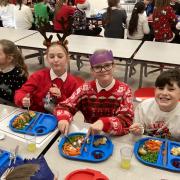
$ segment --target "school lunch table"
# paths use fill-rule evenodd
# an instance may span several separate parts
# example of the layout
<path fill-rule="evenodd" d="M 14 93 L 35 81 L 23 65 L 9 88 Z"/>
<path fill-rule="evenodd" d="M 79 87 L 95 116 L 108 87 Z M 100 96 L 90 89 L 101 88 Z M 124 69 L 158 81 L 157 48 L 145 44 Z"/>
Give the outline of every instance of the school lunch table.
<path fill-rule="evenodd" d="M 147 68 L 147 65 L 150 64 L 164 66 L 179 67 L 180 65 L 180 45 L 178 44 L 172 43 L 154 42 L 149 41 L 145 41 L 135 55 L 133 59 L 134 59 L 135 62 L 140 63 L 141 66 L 140 71 L 139 83 L 139 87 L 141 87 L 143 82 L 143 75 L 145 72 L 145 68 Z"/>
<path fill-rule="evenodd" d="M 5 138 L 2 140 L 0 140 L 0 148 L 10 151 L 11 149 L 15 149 L 16 146 L 19 145 L 19 155 L 24 158 L 35 158 L 45 153 L 46 151 L 53 142 L 59 135 L 58 133 L 59 133 L 57 129 L 56 129 L 52 132 L 46 135 L 42 136 L 36 138 L 37 148 L 35 152 L 31 153 L 27 151 L 26 146 L 26 142 L 24 134 L 17 133 L 10 130 L 9 125 L 9 121 L 16 115 L 26 110 L 23 110 L 18 108 L 0 104 L 0 134 L 5 134 Z"/>
<path fill-rule="evenodd" d="M 136 139 L 131 135 L 129 135 L 131 134 L 120 137 L 112 137 L 111 139 L 114 145 L 114 150 L 112 156 L 108 159 L 102 162 L 96 163 L 87 162 L 70 160 L 71 159 L 66 159 L 59 154 L 58 145 L 61 139 L 61 137 L 57 140 L 55 142 L 47 152 L 45 155 L 45 159 L 46 159 L 50 168 L 59 175 L 59 180 L 64 180 L 67 175 L 76 170 L 83 169 L 93 169 L 99 171 L 105 175 L 111 180 L 166 180 L 179 180 L 180 175 L 177 173 L 172 172 L 155 168 L 148 166 L 146 166 L 138 161 L 135 157 L 134 154 L 131 163 L 131 167 L 129 170 L 125 170 L 120 167 L 120 149 L 125 146 L 132 146 L 133 148 L 133 145 Z M 90 125 L 86 123 L 81 123 L 77 122 L 82 119 L 79 116 L 73 123 L 81 130 Z"/>
<path fill-rule="evenodd" d="M 89 55 L 93 54 L 94 51 L 98 49 L 107 49 L 112 50 L 114 57 L 121 60 L 125 60 L 126 66 L 124 78 L 125 83 L 127 81 L 128 67 L 130 63 L 128 62 L 133 59 L 132 58 L 140 46 L 142 42 L 143 41 L 137 40 L 120 39 L 110 38 L 97 37 L 89 36 L 75 35 L 71 35 L 67 37 L 68 43 L 68 48 L 70 53 L 75 54 L 81 56 L 81 55 L 85 55 L 89 56 Z M 39 50 L 37 51 L 42 51 L 46 49 L 46 48 L 43 44 L 44 39 L 42 35 L 39 33 L 35 33 L 30 36 L 20 40 L 16 42 L 16 46 L 17 45 L 21 48 Z M 53 41 L 56 41 L 57 39 L 56 33 L 46 33 L 48 38 L 50 34 L 53 34 Z M 77 60 L 77 66 L 80 66 L 80 62 L 81 61 Z"/>
<path fill-rule="evenodd" d="M 37 31 L 32 30 L 28 30 L 18 29 L 10 28 L 0 27 L 0 39 L 5 39 L 9 40 L 13 42 L 15 42 L 19 40 L 29 36 L 35 33 L 37 33 Z"/>

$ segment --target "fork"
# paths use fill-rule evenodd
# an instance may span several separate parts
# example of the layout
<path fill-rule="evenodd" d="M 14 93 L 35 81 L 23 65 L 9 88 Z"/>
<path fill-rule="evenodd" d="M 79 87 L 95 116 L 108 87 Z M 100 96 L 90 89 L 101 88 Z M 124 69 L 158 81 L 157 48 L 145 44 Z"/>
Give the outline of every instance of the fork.
<path fill-rule="evenodd" d="M 12 162 L 14 158 L 14 152 L 13 154 L 12 150 L 10 150 L 9 159 L 9 165 L 7 166 L 11 166 Z"/>
<path fill-rule="evenodd" d="M 19 145 L 17 145 L 14 151 L 14 159 L 13 164 L 17 163 L 16 162 L 17 157 L 19 149 Z"/>
<path fill-rule="evenodd" d="M 70 138 L 66 135 L 64 135 L 64 136 L 72 146 L 76 149 L 78 146 L 73 144 L 73 143 Z"/>

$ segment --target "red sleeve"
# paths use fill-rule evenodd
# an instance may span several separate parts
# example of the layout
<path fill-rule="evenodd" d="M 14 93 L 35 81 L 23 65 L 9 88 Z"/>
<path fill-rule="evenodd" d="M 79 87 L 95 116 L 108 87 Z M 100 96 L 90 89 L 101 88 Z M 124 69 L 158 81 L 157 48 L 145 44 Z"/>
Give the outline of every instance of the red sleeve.
<path fill-rule="evenodd" d="M 36 75 L 36 73 L 34 74 L 32 74 L 23 86 L 15 92 L 14 101 L 16 105 L 22 107 L 22 100 L 26 95 L 27 93 L 32 94 L 32 92 L 33 92 L 38 88 L 39 84 L 40 81 L 38 79 Z"/>
<path fill-rule="evenodd" d="M 101 117 L 100 120 L 102 120 L 103 124 L 104 124 L 103 131 L 115 135 L 124 135 L 128 133 L 129 133 L 129 128 L 132 124 L 134 115 L 134 112 L 132 100 L 132 93 L 129 87 L 128 86 L 124 89 L 124 93 L 123 100 L 120 105 L 116 112 L 117 116 L 115 117 Z"/>
<path fill-rule="evenodd" d="M 57 117 L 58 121 L 63 120 L 71 121 L 74 114 L 78 111 L 79 101 L 78 101 L 82 95 L 83 93 L 83 85 L 81 86 L 75 91 L 74 92 L 69 98 L 64 101 L 59 103 L 56 107 L 53 114 Z"/>

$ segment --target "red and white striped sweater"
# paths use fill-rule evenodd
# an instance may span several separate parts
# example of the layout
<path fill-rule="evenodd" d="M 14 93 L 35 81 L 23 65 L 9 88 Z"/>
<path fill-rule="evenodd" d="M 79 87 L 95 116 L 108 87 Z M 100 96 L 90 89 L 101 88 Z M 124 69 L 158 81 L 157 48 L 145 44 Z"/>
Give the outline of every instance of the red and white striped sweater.
<path fill-rule="evenodd" d="M 104 126 L 102 131 L 115 135 L 123 135 L 128 133 L 128 129 L 132 122 L 134 115 L 132 100 L 132 93 L 128 85 L 120 81 L 116 80 L 114 86 L 110 90 L 97 92 L 96 85 L 95 81 L 85 83 L 76 90 L 69 98 L 62 102 L 58 104 L 58 105 L 55 109 L 54 113 L 59 121 L 64 120 L 71 121 L 73 116 L 77 111 L 81 111 L 85 117 L 85 121 L 89 123 L 93 123 L 99 119 L 103 121 Z"/>

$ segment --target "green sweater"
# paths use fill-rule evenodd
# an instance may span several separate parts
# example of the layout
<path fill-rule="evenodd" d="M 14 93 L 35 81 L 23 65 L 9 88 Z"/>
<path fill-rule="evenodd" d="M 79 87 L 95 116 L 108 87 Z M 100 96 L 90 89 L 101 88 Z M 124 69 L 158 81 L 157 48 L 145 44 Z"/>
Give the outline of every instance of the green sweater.
<path fill-rule="evenodd" d="M 36 3 L 34 6 L 35 21 L 35 24 L 37 27 L 38 23 L 38 18 L 41 18 L 43 22 L 46 21 L 44 22 L 49 22 L 49 14 L 47 6 L 43 3 L 45 2 L 39 2 L 41 3 Z"/>

